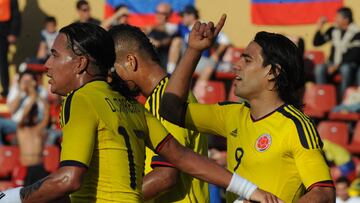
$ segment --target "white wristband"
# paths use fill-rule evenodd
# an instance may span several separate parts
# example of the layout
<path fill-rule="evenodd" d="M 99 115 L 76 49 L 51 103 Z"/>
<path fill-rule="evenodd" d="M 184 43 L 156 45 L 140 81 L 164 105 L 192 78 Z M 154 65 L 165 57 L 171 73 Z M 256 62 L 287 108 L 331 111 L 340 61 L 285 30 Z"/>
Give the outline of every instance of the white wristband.
<path fill-rule="evenodd" d="M 15 188 L 7 190 L 0 192 L 0 203 L 22 203 L 20 196 L 20 191 L 22 187 L 18 187 L 16 188 Z"/>
<path fill-rule="evenodd" d="M 257 189 L 257 186 L 249 181 L 241 177 L 235 173 L 234 173 L 231 180 L 229 185 L 226 190 L 227 191 L 234 193 L 248 200 L 249 200 L 254 191 Z"/>

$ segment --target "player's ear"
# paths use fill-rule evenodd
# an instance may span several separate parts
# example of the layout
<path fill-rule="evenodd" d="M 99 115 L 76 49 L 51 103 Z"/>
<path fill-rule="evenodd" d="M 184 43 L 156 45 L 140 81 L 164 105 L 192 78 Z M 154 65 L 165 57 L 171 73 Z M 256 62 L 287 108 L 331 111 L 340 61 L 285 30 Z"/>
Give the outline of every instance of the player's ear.
<path fill-rule="evenodd" d="M 89 59 L 85 56 L 78 56 L 79 58 L 78 62 L 79 60 L 79 62 L 75 68 L 76 69 L 74 69 L 77 74 L 80 74 L 86 71 L 89 61 Z"/>
<path fill-rule="evenodd" d="M 135 71 L 133 72 L 137 71 L 138 67 L 138 62 L 136 56 L 132 54 L 128 54 L 126 58 L 125 67 L 130 71 Z"/>
<path fill-rule="evenodd" d="M 271 81 L 275 80 L 278 76 L 279 75 L 281 70 L 281 66 L 278 64 L 270 64 L 265 67 L 268 68 L 269 66 L 269 71 L 267 75 L 268 80 Z"/>

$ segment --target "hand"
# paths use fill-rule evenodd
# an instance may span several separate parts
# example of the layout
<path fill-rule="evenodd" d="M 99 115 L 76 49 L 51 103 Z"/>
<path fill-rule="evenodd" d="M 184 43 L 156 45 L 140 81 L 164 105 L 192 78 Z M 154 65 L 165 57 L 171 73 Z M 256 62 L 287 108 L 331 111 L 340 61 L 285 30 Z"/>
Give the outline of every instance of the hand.
<path fill-rule="evenodd" d="M 202 51 L 210 47 L 217 36 L 221 30 L 226 20 L 226 16 L 224 13 L 215 28 L 213 22 L 205 23 L 196 22 L 191 31 L 189 35 L 188 46 L 199 51 Z"/>
<path fill-rule="evenodd" d="M 253 193 L 250 198 L 250 200 L 255 201 L 262 203 L 284 203 L 284 201 L 283 201 L 274 195 L 270 193 L 265 191 L 258 188 L 253 192 Z"/>
<path fill-rule="evenodd" d="M 325 16 L 321 16 L 323 17 L 320 17 L 317 24 L 318 24 L 318 29 L 321 29 L 327 21 L 327 17 Z"/>
<path fill-rule="evenodd" d="M 16 36 L 14 35 L 8 35 L 7 38 L 8 41 L 11 45 L 11 43 L 15 43 L 16 41 Z"/>
<path fill-rule="evenodd" d="M 333 75 L 337 70 L 337 66 L 333 65 L 331 65 L 327 68 L 327 72 L 329 75 Z"/>

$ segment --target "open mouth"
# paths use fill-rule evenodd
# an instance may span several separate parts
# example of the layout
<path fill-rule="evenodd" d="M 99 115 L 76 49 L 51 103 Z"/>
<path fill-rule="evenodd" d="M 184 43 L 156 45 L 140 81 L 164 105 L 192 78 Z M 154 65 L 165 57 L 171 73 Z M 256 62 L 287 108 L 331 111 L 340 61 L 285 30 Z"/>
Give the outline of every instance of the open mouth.
<path fill-rule="evenodd" d="M 243 79 L 239 76 L 237 76 L 236 75 L 235 80 L 241 81 Z"/>

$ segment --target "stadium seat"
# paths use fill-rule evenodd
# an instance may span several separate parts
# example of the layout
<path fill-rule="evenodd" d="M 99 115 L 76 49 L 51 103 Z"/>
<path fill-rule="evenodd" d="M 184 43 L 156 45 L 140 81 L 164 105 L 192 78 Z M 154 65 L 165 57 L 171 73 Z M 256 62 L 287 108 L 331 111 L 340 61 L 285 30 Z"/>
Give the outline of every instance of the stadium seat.
<path fill-rule="evenodd" d="M 306 52 L 305 50 L 304 57 L 309 59 L 313 61 L 316 65 L 320 64 L 324 64 L 325 60 L 325 55 L 322 51 L 314 50 L 307 50 Z"/>
<path fill-rule="evenodd" d="M 42 64 L 27 64 L 27 69 L 32 70 L 30 71 L 41 73 L 45 73 L 47 71 L 44 65 Z"/>
<path fill-rule="evenodd" d="M 232 80 L 236 77 L 235 73 L 231 72 L 227 72 L 217 71 L 215 73 L 215 78 L 221 80 Z"/>
<path fill-rule="evenodd" d="M 138 98 L 136 98 L 138 102 L 144 105 L 146 102 L 147 98 L 141 94 L 138 96 L 136 97 Z"/>
<path fill-rule="evenodd" d="M 320 122 L 317 128 L 318 131 L 322 139 L 326 139 L 340 145 L 344 147 L 347 147 L 349 142 L 348 135 L 349 137 L 349 129 L 348 124 L 344 122 L 332 121 L 324 121 Z"/>
<path fill-rule="evenodd" d="M 0 177 L 5 177 L 10 176 L 14 168 L 20 164 L 19 159 L 19 153 L 20 155 L 19 148 L 16 146 L 0 146 Z"/>
<path fill-rule="evenodd" d="M 360 121 L 358 121 L 355 127 L 355 129 L 353 135 L 352 140 L 349 146 L 348 145 L 348 150 L 352 153 L 356 154 L 360 154 Z"/>
<path fill-rule="evenodd" d="M 330 112 L 329 115 L 329 119 L 332 120 L 338 120 L 351 121 L 355 121 L 360 120 L 360 113 L 338 112 Z M 348 87 L 345 92 L 343 100 L 343 103 L 352 93 L 352 92 L 356 91 L 357 88 L 355 87 Z"/>
<path fill-rule="evenodd" d="M 304 96 L 304 101 L 305 105 L 304 112 L 311 117 L 319 118 L 323 118 L 336 104 L 336 90 L 334 85 L 326 84 L 312 84 L 306 88 Z"/>
<path fill-rule="evenodd" d="M 236 96 L 234 92 L 235 88 L 234 83 L 232 83 L 231 86 L 230 90 L 228 94 L 228 100 L 234 102 L 239 102 L 240 98 L 237 96 Z"/>
<path fill-rule="evenodd" d="M 212 104 L 220 102 L 225 101 L 225 94 L 226 96 L 225 90 L 225 86 L 223 82 L 217 81 L 207 81 L 207 82 L 200 94 L 197 95 L 197 98 L 200 104 L 201 103 Z"/>
<path fill-rule="evenodd" d="M 46 146 L 43 152 L 44 158 L 44 163 L 45 169 L 49 172 L 53 172 L 57 170 L 59 166 L 60 154 L 60 149 L 56 146 Z"/>

